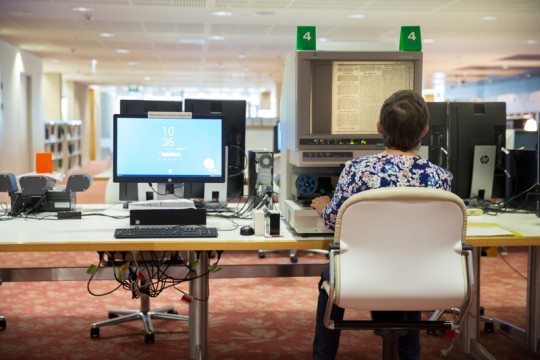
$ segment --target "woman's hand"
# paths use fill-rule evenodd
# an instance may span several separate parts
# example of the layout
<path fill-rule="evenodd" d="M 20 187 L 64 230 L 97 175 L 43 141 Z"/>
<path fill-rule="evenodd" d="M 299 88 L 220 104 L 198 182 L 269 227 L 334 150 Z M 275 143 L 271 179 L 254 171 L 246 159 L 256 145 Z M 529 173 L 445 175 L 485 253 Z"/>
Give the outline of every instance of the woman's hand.
<path fill-rule="evenodd" d="M 315 198 L 314 198 L 311 203 L 311 207 L 315 209 L 320 215 L 322 212 L 326 206 L 330 201 L 330 197 L 328 196 L 320 196 Z"/>

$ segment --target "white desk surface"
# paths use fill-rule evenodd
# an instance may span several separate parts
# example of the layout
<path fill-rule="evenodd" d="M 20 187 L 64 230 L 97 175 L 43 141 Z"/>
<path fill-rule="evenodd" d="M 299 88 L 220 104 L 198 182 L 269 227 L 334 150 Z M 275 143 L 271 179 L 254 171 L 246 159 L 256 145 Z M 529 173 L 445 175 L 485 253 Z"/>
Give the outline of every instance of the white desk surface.
<path fill-rule="evenodd" d="M 240 236 L 240 226 L 250 224 L 252 220 L 244 219 L 232 219 L 238 226 L 226 219 L 208 215 L 206 227 L 217 227 L 219 234 L 218 238 L 131 239 L 116 239 L 113 235 L 115 228 L 129 227 L 129 218 L 118 219 L 102 216 L 92 216 L 88 214 L 101 213 L 112 216 L 129 216 L 129 211 L 120 205 L 104 205 L 85 205 L 76 207 L 84 213 L 82 219 L 71 219 L 57 220 L 53 215 L 49 219 L 39 220 L 32 218 L 20 218 L 0 222 L 0 251 L 74 251 L 153 250 L 279 250 L 302 249 L 326 249 L 330 237 L 303 237 L 293 234 L 285 222 L 280 223 L 280 237 L 248 236 Z M 45 214 L 37 214 L 40 218 Z"/>
<path fill-rule="evenodd" d="M 540 218 L 534 214 L 526 213 L 505 213 L 494 216 L 490 215 L 474 216 L 468 217 L 468 228 L 487 226 L 489 227 L 498 225 L 503 229 L 513 232 L 517 236 L 508 236 L 504 235 L 498 236 L 467 236 L 467 242 L 474 246 L 540 246 Z"/>
<path fill-rule="evenodd" d="M 282 220 L 279 237 L 243 236 L 239 235 L 240 225 L 251 224 L 250 220 L 233 219 L 239 226 L 235 228 L 234 224 L 226 219 L 208 215 L 207 226 L 219 228 L 219 238 L 189 239 L 115 239 L 113 235 L 115 228 L 129 226 L 129 218 L 117 219 L 101 216 L 88 216 L 92 213 L 102 213 L 113 216 L 128 216 L 129 212 L 118 205 L 97 204 L 77 206 L 83 213 L 83 218 L 79 220 L 58 220 L 53 217 L 49 220 L 25 219 L 21 218 L 0 222 L 0 251 L 84 251 L 129 250 L 258 250 L 327 249 L 332 236 L 322 236 L 302 237 L 297 234 Z M 474 216 L 468 218 L 469 227 L 496 226 L 520 234 L 516 236 L 480 236 L 476 235 L 467 237 L 467 242 L 474 246 L 540 246 L 540 219 L 533 214 L 510 214 Z"/>

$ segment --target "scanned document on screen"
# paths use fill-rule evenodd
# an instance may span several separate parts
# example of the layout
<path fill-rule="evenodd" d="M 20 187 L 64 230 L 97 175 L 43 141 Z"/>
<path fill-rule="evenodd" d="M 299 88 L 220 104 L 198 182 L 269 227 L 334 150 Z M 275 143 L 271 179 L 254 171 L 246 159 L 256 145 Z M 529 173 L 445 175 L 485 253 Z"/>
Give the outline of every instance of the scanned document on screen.
<path fill-rule="evenodd" d="M 408 89 L 413 89 L 414 81 L 414 64 L 410 62 L 342 62 L 335 61 L 332 68 L 332 134 L 357 134 L 362 133 L 369 134 L 376 133 L 376 123 L 378 119 L 381 106 L 385 99 L 397 90 Z"/>

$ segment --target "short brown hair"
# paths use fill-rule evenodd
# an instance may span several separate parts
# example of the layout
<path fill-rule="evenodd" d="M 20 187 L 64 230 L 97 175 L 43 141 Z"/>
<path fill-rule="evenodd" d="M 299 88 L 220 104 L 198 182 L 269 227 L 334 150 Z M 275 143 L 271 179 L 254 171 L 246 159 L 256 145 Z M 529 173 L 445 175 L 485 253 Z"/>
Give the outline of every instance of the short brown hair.
<path fill-rule="evenodd" d="M 403 151 L 409 151 L 417 148 L 420 144 L 422 134 L 428 123 L 428 119 L 429 115 L 426 103 L 420 95 L 411 90 L 399 90 L 386 99 L 381 108 L 379 120 L 384 144 L 386 147 Z"/>

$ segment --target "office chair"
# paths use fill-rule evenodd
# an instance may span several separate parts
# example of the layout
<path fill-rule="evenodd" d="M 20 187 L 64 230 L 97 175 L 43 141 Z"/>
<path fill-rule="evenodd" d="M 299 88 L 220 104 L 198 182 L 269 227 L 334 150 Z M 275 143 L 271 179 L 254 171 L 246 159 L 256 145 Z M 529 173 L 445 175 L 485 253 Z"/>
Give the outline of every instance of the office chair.
<path fill-rule="evenodd" d="M 151 291 L 149 289 L 153 277 L 162 275 L 162 270 L 161 266 L 165 264 L 180 263 L 178 255 L 174 252 L 145 252 L 137 253 L 115 252 L 106 254 L 108 258 L 105 262 L 111 265 L 114 263 L 119 267 L 129 261 L 133 264 L 135 258 L 138 269 L 142 270 L 144 281 L 137 277 L 135 273 L 130 272 L 128 276 L 134 277 L 134 281 L 130 282 L 132 292 L 136 297 L 140 297 L 140 308 L 136 310 L 130 309 L 112 309 L 108 311 L 108 315 L 109 319 L 98 322 L 91 325 L 91 338 L 98 338 L 100 334 L 100 327 L 110 326 L 141 319 L 143 323 L 145 331 L 144 339 L 146 343 L 154 343 L 155 340 L 152 319 L 184 321 L 188 321 L 188 316 L 180 315 L 170 306 L 151 309 L 150 304 Z"/>
<path fill-rule="evenodd" d="M 330 329 L 359 330 L 375 329 L 375 334 L 383 338 L 383 359 L 398 359 L 398 338 L 410 330 L 449 330 L 457 328 L 466 315 L 472 300 L 474 277 L 472 263 L 471 248 L 465 244 L 467 217 L 462 200 L 454 194 L 443 190 L 424 188 L 402 187 L 370 190 L 354 195 L 345 202 L 338 213 L 334 240 L 330 247 L 330 279 L 324 284 L 329 296 L 323 324 Z M 331 308 L 335 304 L 345 309 L 380 311 L 428 311 L 458 307 L 462 310 L 456 321 L 415 321 L 351 320 L 335 321 L 330 318 Z"/>
<path fill-rule="evenodd" d="M 7 324 L 6 320 L 4 316 L 0 316 L 0 330 L 4 330 L 6 328 Z M 0 278 L 0 285 L 2 284 L 2 280 Z"/>

